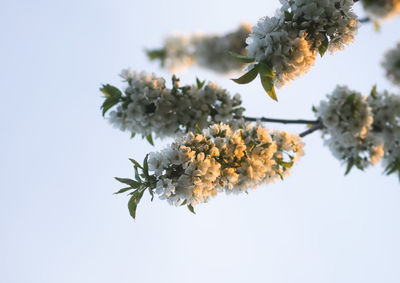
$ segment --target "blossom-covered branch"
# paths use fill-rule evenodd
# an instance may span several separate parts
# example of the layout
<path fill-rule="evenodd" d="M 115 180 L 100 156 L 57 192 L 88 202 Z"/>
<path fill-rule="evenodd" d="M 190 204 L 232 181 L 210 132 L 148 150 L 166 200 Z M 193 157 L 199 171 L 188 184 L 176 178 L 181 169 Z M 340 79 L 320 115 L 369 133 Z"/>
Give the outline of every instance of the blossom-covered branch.
<path fill-rule="evenodd" d="M 328 50 L 332 53 L 343 48 L 353 41 L 358 28 L 357 16 L 352 12 L 353 0 L 334 0 L 330 1 L 322 0 L 281 0 L 282 6 L 275 16 L 262 18 L 253 29 L 247 40 L 248 59 L 253 62 L 245 75 L 235 81 L 242 84 L 250 82 L 260 75 L 262 85 L 271 98 L 277 101 L 274 86 L 281 87 L 307 72 L 315 62 L 317 52 L 322 56 Z"/>
<path fill-rule="evenodd" d="M 338 86 L 331 94 L 327 96 L 327 100 L 323 100 L 315 110 L 316 117 L 321 120 L 324 126 L 322 130 L 324 141 L 329 147 L 335 157 L 347 164 L 346 175 L 355 165 L 358 169 L 363 170 L 369 166 L 374 165 L 383 158 L 386 173 L 389 174 L 396 172 L 400 175 L 400 97 L 386 92 L 378 93 L 374 87 L 368 97 L 362 95 L 343 86 Z"/>
<path fill-rule="evenodd" d="M 392 49 L 386 52 L 382 65 L 384 68 L 386 72 L 386 77 L 394 84 L 398 86 L 400 86 L 400 43 L 398 43 L 395 48 Z"/>
<path fill-rule="evenodd" d="M 242 55 L 246 54 L 245 48 L 246 46 L 245 41 L 251 30 L 249 24 L 242 24 L 238 29 L 230 33 L 221 36 L 217 35 L 210 35 L 196 34 L 188 36 L 182 35 L 169 36 L 165 40 L 163 48 L 159 49 L 148 50 L 147 55 L 152 60 L 160 60 L 162 66 L 165 66 L 172 71 L 175 72 L 188 67 L 194 63 L 204 68 L 210 69 L 219 73 L 227 73 L 233 71 L 239 71 L 243 68 L 243 64 L 231 57 L 228 52 L 231 51 Z"/>
<path fill-rule="evenodd" d="M 361 0 L 361 2 L 365 11 L 369 17 L 370 18 L 374 21 L 380 21 L 388 19 L 400 13 L 400 0 Z"/>
<path fill-rule="evenodd" d="M 214 83 L 206 83 L 197 79 L 197 85 L 186 85 L 181 87 L 177 78 L 173 75 L 172 82 L 172 88 L 167 88 L 164 79 L 144 72 L 140 73 L 124 70 L 122 76 L 128 85 L 123 93 L 113 86 L 106 85 L 101 89 L 106 98 L 103 104 L 103 116 L 108 110 L 113 109 L 107 118 L 113 126 L 123 131 L 140 134 L 152 143 L 152 135 L 161 138 L 172 137 L 192 131 L 198 128 L 205 128 L 211 124 L 221 122 L 231 122 L 235 119 L 240 119 L 244 110 L 241 106 L 241 100 L 240 95 L 230 96 L 228 92 Z"/>
<path fill-rule="evenodd" d="M 172 205 L 186 205 L 193 213 L 195 204 L 206 202 L 212 197 L 221 192 L 232 193 L 241 193 L 264 184 L 273 182 L 289 175 L 290 169 L 299 159 L 303 154 L 303 143 L 298 135 L 294 135 L 278 131 L 270 131 L 260 125 L 246 123 L 233 127 L 222 123 L 215 124 L 200 132 L 195 133 L 189 132 L 186 136 L 179 138 L 168 147 L 161 151 L 151 153 L 145 158 L 143 166 L 133 160 L 136 174 L 135 180 L 122 178 L 117 178 L 117 180 L 129 186 L 116 193 L 130 192 L 131 198 L 128 205 L 132 217 L 135 218 L 137 205 L 147 189 L 152 196 L 158 195 L 160 199 L 166 200 Z"/>

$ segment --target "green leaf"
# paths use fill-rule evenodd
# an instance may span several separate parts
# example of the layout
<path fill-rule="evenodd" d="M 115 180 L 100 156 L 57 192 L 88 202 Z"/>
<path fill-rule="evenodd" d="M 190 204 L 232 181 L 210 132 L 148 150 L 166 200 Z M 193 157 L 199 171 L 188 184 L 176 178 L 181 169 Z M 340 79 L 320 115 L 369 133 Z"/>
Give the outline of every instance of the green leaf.
<path fill-rule="evenodd" d="M 196 124 L 195 128 L 196 134 L 202 134 L 202 131 L 198 125 Z"/>
<path fill-rule="evenodd" d="M 381 28 L 379 22 L 378 21 L 374 21 L 374 28 L 376 32 L 379 32 Z"/>
<path fill-rule="evenodd" d="M 370 95 L 375 99 L 377 99 L 377 87 L 375 84 L 371 90 Z"/>
<path fill-rule="evenodd" d="M 205 84 L 206 81 L 204 80 L 205 81 L 200 81 L 196 76 L 196 81 L 198 89 L 202 89 Z"/>
<path fill-rule="evenodd" d="M 133 188 L 137 188 L 142 184 L 131 179 L 123 178 L 121 178 L 115 177 L 115 179 L 122 183 L 126 184 L 132 187 Z"/>
<path fill-rule="evenodd" d="M 270 77 L 271 78 L 275 78 L 275 73 L 273 71 L 272 67 L 271 67 L 265 63 L 260 61 L 258 71 L 259 69 L 260 76 Z"/>
<path fill-rule="evenodd" d="M 144 159 L 143 164 L 143 172 L 146 177 L 149 177 L 149 173 L 148 169 L 149 171 L 148 164 L 148 160 L 149 154 L 147 154 Z"/>
<path fill-rule="evenodd" d="M 137 161 L 133 159 L 128 159 L 136 166 L 134 167 L 138 167 L 142 169 L 144 168 L 137 162 Z"/>
<path fill-rule="evenodd" d="M 130 139 L 133 139 L 135 137 L 136 133 L 135 132 L 131 132 L 131 136 Z"/>
<path fill-rule="evenodd" d="M 151 201 L 153 201 L 154 197 L 154 193 L 152 189 L 150 187 L 148 190 L 151 196 Z"/>
<path fill-rule="evenodd" d="M 292 160 L 292 162 L 288 162 L 281 161 L 277 162 L 280 163 L 278 164 L 286 168 L 290 168 L 292 167 L 294 163 Z"/>
<path fill-rule="evenodd" d="M 138 169 L 139 168 L 135 166 L 134 168 L 135 172 L 135 177 L 136 181 L 142 183 L 142 181 L 139 174 Z"/>
<path fill-rule="evenodd" d="M 153 147 L 154 145 L 153 139 L 151 134 L 146 136 L 146 139 Z"/>
<path fill-rule="evenodd" d="M 250 58 L 246 56 L 241 55 L 237 53 L 233 52 L 230 51 L 229 54 L 233 57 L 240 62 L 247 63 L 251 63 L 255 61 L 255 59 L 254 58 Z"/>
<path fill-rule="evenodd" d="M 282 181 L 284 180 L 282 173 L 278 171 L 279 172 L 277 172 L 279 176 Z"/>
<path fill-rule="evenodd" d="M 145 50 L 146 53 L 149 59 L 149 60 L 153 61 L 154 60 L 160 59 L 161 62 L 161 66 L 164 67 L 165 65 L 165 61 L 167 54 L 166 50 L 164 49 L 155 49 L 151 50 Z"/>
<path fill-rule="evenodd" d="M 328 39 L 325 34 L 325 37 L 321 44 L 318 48 L 319 53 L 322 58 L 326 52 L 328 48 L 329 43 Z"/>
<path fill-rule="evenodd" d="M 247 84 L 254 80 L 257 77 L 258 73 L 258 65 L 255 65 L 254 68 L 249 71 L 242 76 L 236 79 L 231 79 L 235 82 L 239 84 Z"/>
<path fill-rule="evenodd" d="M 284 11 L 285 22 L 286 21 L 291 21 L 293 18 L 293 12 Z"/>
<path fill-rule="evenodd" d="M 120 101 L 120 97 L 107 97 L 101 107 L 102 111 L 102 115 L 104 116 L 107 111 L 114 106 Z"/>
<path fill-rule="evenodd" d="M 387 175 L 389 175 L 397 171 L 399 171 L 399 178 L 400 176 L 400 159 L 398 158 L 396 159 L 392 162 L 385 168 L 384 173 Z"/>
<path fill-rule="evenodd" d="M 312 109 L 312 110 L 315 114 L 316 113 L 319 111 L 317 109 L 313 104 Z"/>
<path fill-rule="evenodd" d="M 120 194 L 130 190 L 135 189 L 131 187 L 127 187 L 122 189 L 121 189 L 118 191 L 113 194 Z"/>
<path fill-rule="evenodd" d="M 185 199 L 180 206 L 183 206 L 187 204 L 187 200 Z"/>
<path fill-rule="evenodd" d="M 136 214 L 137 206 L 139 203 L 143 195 L 144 191 L 135 191 L 132 195 L 132 196 L 128 202 L 128 207 L 130 214 L 134 220 L 136 218 Z"/>
<path fill-rule="evenodd" d="M 106 96 L 104 97 L 111 98 L 116 98 L 116 97 L 120 98 L 122 95 L 121 91 L 117 88 L 109 84 L 105 84 L 107 85 L 103 85 L 101 89 L 100 87 L 100 91 Z"/>
<path fill-rule="evenodd" d="M 192 205 L 190 204 L 187 205 L 187 206 L 190 212 L 193 212 L 191 213 L 196 214 Z"/>
<path fill-rule="evenodd" d="M 344 175 L 348 175 L 355 164 L 353 159 L 351 158 L 348 162 L 346 170 Z"/>
<path fill-rule="evenodd" d="M 274 86 L 273 78 L 270 77 L 260 76 L 262 85 L 264 89 L 267 93 L 273 100 L 278 101 L 275 91 Z"/>
<path fill-rule="evenodd" d="M 354 93 L 353 93 L 347 97 L 345 103 L 347 105 L 353 106 L 355 103 L 356 94 Z"/>

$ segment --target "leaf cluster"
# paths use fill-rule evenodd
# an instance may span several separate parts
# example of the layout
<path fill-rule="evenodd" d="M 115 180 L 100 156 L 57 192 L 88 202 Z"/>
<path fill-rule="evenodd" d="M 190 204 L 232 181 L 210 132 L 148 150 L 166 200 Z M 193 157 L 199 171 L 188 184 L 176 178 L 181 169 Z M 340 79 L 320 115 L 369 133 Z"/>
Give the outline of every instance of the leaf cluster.
<path fill-rule="evenodd" d="M 236 79 L 231 79 L 235 82 L 239 84 L 247 84 L 253 81 L 259 74 L 261 83 L 264 89 L 267 93 L 273 100 L 278 101 L 277 98 L 274 86 L 274 82 L 275 74 L 273 71 L 272 66 L 266 62 L 255 63 L 255 59 L 244 56 L 231 52 L 229 53 L 239 61 L 244 63 L 248 63 L 252 64 L 252 68 L 242 76 Z"/>
<path fill-rule="evenodd" d="M 155 190 L 157 180 L 155 176 L 149 174 L 148 159 L 148 155 L 146 155 L 143 162 L 143 166 L 139 164 L 135 159 L 129 159 L 133 163 L 135 174 L 135 180 L 130 179 L 126 178 L 121 178 L 115 177 L 116 180 L 128 186 L 121 189 L 114 194 L 119 194 L 129 192 L 130 198 L 128 202 L 128 208 L 131 216 L 135 219 L 137 207 L 145 191 L 147 190 L 151 196 L 151 202 L 154 198 L 154 188 Z"/>
<path fill-rule="evenodd" d="M 137 207 L 143 196 L 145 191 L 147 190 L 151 197 L 152 202 L 154 198 L 154 192 L 158 180 L 157 177 L 149 173 L 148 159 L 149 155 L 147 154 L 143 161 L 143 165 L 139 164 L 136 160 L 132 159 L 128 159 L 132 162 L 134 169 L 135 175 L 135 179 L 123 178 L 115 177 L 116 180 L 123 184 L 128 185 L 113 194 L 121 194 L 127 192 L 130 197 L 128 204 L 128 209 L 130 214 L 133 219 L 136 219 L 136 215 Z M 185 199 L 180 206 L 186 205 L 190 212 L 195 213 L 193 206 L 190 203 L 189 205 Z"/>

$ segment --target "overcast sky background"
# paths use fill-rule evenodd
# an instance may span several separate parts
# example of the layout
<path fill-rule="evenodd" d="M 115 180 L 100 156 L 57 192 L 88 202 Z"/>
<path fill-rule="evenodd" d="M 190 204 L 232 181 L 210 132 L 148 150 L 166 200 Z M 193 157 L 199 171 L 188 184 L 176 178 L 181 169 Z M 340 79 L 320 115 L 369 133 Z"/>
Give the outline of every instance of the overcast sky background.
<path fill-rule="evenodd" d="M 71 1 L 3 1 L 0 10 L 0 29 L 2 37 L 0 48 L 0 71 L 1 93 L 0 122 L 1 138 L 0 193 L 0 282 L 14 283 L 129 282 L 192 282 L 272 282 L 281 283 L 298 282 L 313 283 L 400 282 L 400 198 L 399 181 L 396 176 L 383 176 L 381 166 L 361 172 L 355 170 L 346 177 L 342 176 L 345 170 L 323 145 L 319 133 L 306 137 L 306 155 L 293 170 L 293 175 L 285 181 L 262 187 L 248 195 L 230 196 L 220 195 L 208 203 L 196 207 L 197 215 L 193 215 L 185 208 L 175 208 L 158 199 L 151 203 L 147 194 L 139 205 L 136 222 L 130 218 L 127 208 L 128 196 L 112 194 L 121 187 L 112 177 L 130 177 L 133 173 L 128 157 L 142 160 L 146 153 L 163 148 L 171 140 L 157 141 L 155 149 L 139 138 L 130 141 L 129 134 L 113 129 L 101 116 L 100 108 L 102 97 L 98 89 L 103 82 L 124 87 L 118 74 L 125 67 L 153 72 L 168 79 L 171 74 L 145 59 L 143 48 L 160 47 L 165 36 L 174 32 L 195 32 L 223 33 L 234 29 L 242 22 L 256 23 L 258 18 L 274 13 L 280 1 L 214 1 L 210 0 L 196 1 L 126 1 Z M 181 76 L 183 83 L 192 84 L 197 77 L 217 82 L 231 92 L 242 94 L 247 115 L 289 118 L 312 118 L 311 105 L 316 104 L 339 83 L 367 94 L 376 82 L 379 90 L 400 91 L 386 81 L 380 62 L 385 51 L 399 41 L 400 18 L 383 23 L 381 32 L 376 34 L 371 23 L 361 27 L 355 43 L 333 56 L 327 55 L 306 75 L 278 91 L 279 103 L 269 100 L 258 83 L 242 86 L 209 71 L 193 68 Z M 295 134 L 304 130 L 302 126 L 283 126 L 274 124 L 268 127 L 292 130 Z M 358 15 L 363 13 L 356 3 Z"/>

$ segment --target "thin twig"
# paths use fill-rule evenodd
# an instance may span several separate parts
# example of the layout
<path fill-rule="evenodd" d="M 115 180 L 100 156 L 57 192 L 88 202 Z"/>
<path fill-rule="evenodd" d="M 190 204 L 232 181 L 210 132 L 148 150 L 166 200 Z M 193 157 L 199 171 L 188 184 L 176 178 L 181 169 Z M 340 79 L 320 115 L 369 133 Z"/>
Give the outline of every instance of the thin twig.
<path fill-rule="evenodd" d="M 371 19 L 369 17 L 365 17 L 365 18 L 358 19 L 358 20 L 360 23 L 364 23 L 371 22 Z"/>
<path fill-rule="evenodd" d="M 322 123 L 320 122 L 317 123 L 319 124 L 316 124 L 309 129 L 299 134 L 300 137 L 304 137 L 314 132 L 323 128 L 324 127 Z"/>
<path fill-rule="evenodd" d="M 259 118 L 249 117 L 243 116 L 244 120 L 249 121 L 258 121 L 275 123 L 292 124 L 309 124 L 314 125 L 319 124 L 319 121 L 317 120 L 312 120 L 294 119 L 277 119 L 261 117 Z"/>

